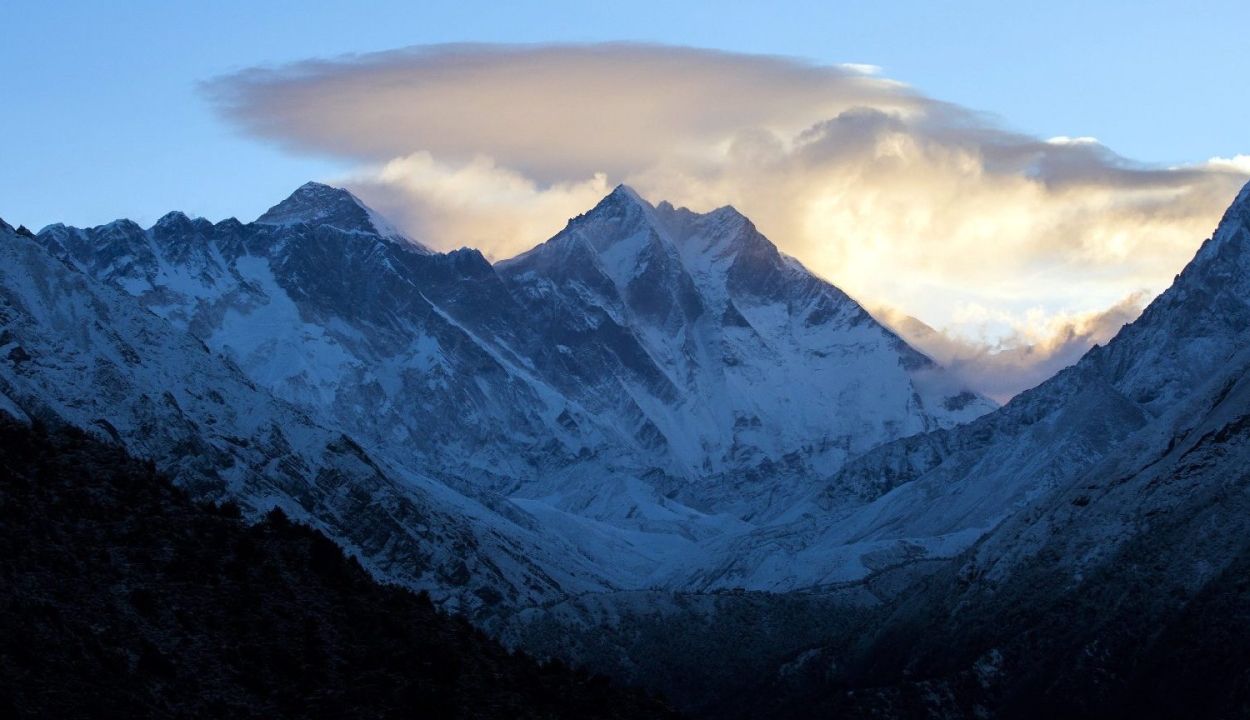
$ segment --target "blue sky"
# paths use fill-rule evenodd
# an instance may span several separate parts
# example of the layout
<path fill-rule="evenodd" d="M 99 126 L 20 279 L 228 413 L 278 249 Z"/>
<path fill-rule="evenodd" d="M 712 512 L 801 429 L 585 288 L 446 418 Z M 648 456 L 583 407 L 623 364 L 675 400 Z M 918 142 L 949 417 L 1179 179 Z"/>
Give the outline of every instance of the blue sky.
<path fill-rule="evenodd" d="M 671 3 L 221 2 L 204 3 L 120 2 L 9 2 L 0 62 L 7 108 L 0 116 L 0 216 L 37 227 L 56 220 L 92 225 L 123 215 L 146 223 L 175 207 L 216 219 L 233 215 L 249 220 L 307 178 L 335 176 L 350 165 L 321 158 L 291 156 L 240 134 L 217 119 L 197 91 L 198 82 L 247 67 L 432 43 L 636 40 L 747 52 L 792 55 L 822 63 L 864 63 L 882 66 L 888 77 L 909 83 L 931 97 L 998 115 L 1007 127 L 1040 136 L 1094 136 L 1123 156 L 1168 165 L 1250 153 L 1250 98 L 1239 79 L 1249 62 L 1250 15 L 1242 3 L 1074 2 Z"/>

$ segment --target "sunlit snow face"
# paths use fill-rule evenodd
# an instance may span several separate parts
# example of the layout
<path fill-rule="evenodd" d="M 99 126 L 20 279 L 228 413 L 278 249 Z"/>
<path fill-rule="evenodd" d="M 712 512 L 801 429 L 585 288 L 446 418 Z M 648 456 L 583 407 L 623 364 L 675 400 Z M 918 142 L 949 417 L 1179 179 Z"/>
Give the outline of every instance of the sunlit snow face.
<path fill-rule="evenodd" d="M 478 247 L 495 260 L 517 254 L 559 231 L 567 218 L 587 210 L 617 182 L 628 182 L 648 198 L 704 210 L 732 203 L 782 248 L 869 306 L 915 316 L 947 333 L 925 349 L 939 356 L 954 340 L 964 355 L 1007 349 L 995 372 L 1025 374 L 1110 336 L 1185 265 L 1250 172 L 1246 157 L 1170 169 L 1148 168 L 1116 155 L 1092 138 L 1039 139 L 1004 130 L 983 115 L 929 98 L 860 66 L 821 67 L 790 59 L 646 45 L 611 44 L 571 46 L 440 46 L 246 72 L 211 82 L 206 88 L 224 115 L 253 133 L 299 151 L 354 157 L 363 167 L 345 184 L 408 233 L 435 248 Z M 1019 390 L 1009 380 L 998 396 Z"/>

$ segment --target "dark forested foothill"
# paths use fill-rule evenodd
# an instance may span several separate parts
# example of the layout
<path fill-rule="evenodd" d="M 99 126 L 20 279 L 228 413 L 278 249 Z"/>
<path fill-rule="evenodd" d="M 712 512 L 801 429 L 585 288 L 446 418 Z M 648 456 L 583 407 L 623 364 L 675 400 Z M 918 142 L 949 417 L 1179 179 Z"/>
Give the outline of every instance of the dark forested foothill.
<path fill-rule="evenodd" d="M 546 663 L 507 650 L 459 618 L 437 610 L 426 596 L 379 584 L 323 534 L 291 521 L 278 509 L 253 526 L 242 518 L 238 506 L 196 504 L 147 464 L 78 431 L 25 426 L 0 413 L 0 716 L 11 718 L 98 717 L 233 717 L 614 718 L 671 716 L 661 703 L 555 661 Z"/>

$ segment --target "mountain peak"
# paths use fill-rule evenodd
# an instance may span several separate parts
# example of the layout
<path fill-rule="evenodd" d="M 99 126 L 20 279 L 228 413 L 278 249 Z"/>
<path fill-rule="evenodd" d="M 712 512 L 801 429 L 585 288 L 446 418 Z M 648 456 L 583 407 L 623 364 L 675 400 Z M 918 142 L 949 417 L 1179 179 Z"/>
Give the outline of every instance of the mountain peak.
<path fill-rule="evenodd" d="M 1246 183 L 1240 190 L 1225 212 L 1213 233 L 1199 248 L 1192 261 L 1182 270 L 1173 286 L 1160 295 L 1150 306 L 1157 304 L 1173 295 L 1185 296 L 1176 289 L 1181 285 L 1187 286 L 1201 276 L 1207 282 L 1213 279 L 1224 278 L 1215 283 L 1218 289 L 1235 292 L 1246 302 L 1250 302 L 1250 285 L 1242 281 L 1250 255 L 1250 183 Z M 1149 306 L 1142 316 L 1150 314 Z"/>
<path fill-rule="evenodd" d="M 726 205 L 704 213 L 697 213 L 685 207 L 675 208 L 669 203 L 663 202 L 654 211 L 676 242 L 682 253 L 689 261 L 699 265 L 735 254 L 745 259 L 749 257 L 775 265 L 781 263 L 781 256 L 775 245 L 758 231 L 748 218 L 731 205 Z M 705 260 L 694 260 L 701 255 Z"/>
<path fill-rule="evenodd" d="M 650 218 L 655 208 L 627 185 L 622 184 L 615 187 L 609 194 L 605 196 L 589 211 L 576 219 L 589 218 L 632 217 L 639 215 Z"/>
<path fill-rule="evenodd" d="M 631 187 L 625 184 L 618 184 L 607 197 L 622 200 L 627 200 L 641 204 L 650 207 L 650 204 L 645 200 Z"/>
<path fill-rule="evenodd" d="M 159 218 L 153 226 L 153 229 L 159 229 L 172 230 L 176 229 L 185 230 L 194 227 L 194 221 L 184 213 L 180 211 L 172 211 Z"/>
<path fill-rule="evenodd" d="M 1212 245 L 1219 246 L 1232 242 L 1234 238 L 1241 238 L 1250 224 L 1250 183 L 1246 183 L 1242 188 L 1223 216 L 1212 238 Z M 1203 253 L 1199 251 L 1199 258 Z"/>
<path fill-rule="evenodd" d="M 136 236 L 143 234 L 143 228 L 136 222 L 128 218 L 121 218 L 91 229 L 95 232 L 105 237 L 118 236 Z"/>
<path fill-rule="evenodd" d="M 362 229 L 358 226 L 368 222 L 364 206 L 349 191 L 314 182 L 307 182 L 280 203 L 272 207 L 257 219 L 258 224 L 287 225 L 303 222 L 311 224 L 319 221 L 345 230 Z"/>
<path fill-rule="evenodd" d="M 1247 182 L 1242 188 L 1232 203 L 1232 207 L 1243 207 L 1250 206 L 1250 182 Z"/>
<path fill-rule="evenodd" d="M 747 220 L 746 216 L 744 215 L 732 205 L 724 205 L 707 213 L 708 216 L 720 219 Z"/>
<path fill-rule="evenodd" d="M 258 224 L 285 226 L 303 223 L 313 226 L 327 225 L 341 231 L 365 233 L 410 246 L 419 252 L 430 254 L 429 250 L 417 242 L 409 238 L 347 190 L 311 181 L 299 187 L 287 198 L 267 211 L 256 220 Z"/>

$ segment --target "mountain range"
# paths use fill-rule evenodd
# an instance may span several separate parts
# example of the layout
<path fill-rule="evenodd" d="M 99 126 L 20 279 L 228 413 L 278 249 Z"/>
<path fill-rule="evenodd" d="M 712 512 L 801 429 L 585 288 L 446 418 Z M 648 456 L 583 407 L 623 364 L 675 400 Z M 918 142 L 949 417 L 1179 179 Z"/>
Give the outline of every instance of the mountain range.
<path fill-rule="evenodd" d="M 869 316 L 856 302 L 782 254 L 732 207 L 701 215 L 663 203 L 655 208 L 622 186 L 551 240 L 516 258 L 492 265 L 476 250 L 438 254 L 403 236 L 347 192 L 310 182 L 251 224 L 206 221 L 171 212 L 147 230 L 125 220 L 88 230 L 52 225 L 33 238 L 11 238 L 6 272 L 57 281 L 56 287 L 5 279 L 12 306 L 40 306 L 45 313 L 10 329 L 11 343 L 47 370 L 5 373 L 4 393 L 27 412 L 41 405 L 81 426 L 104 428 L 140 455 L 157 457 L 183 482 L 215 485 L 259 510 L 276 503 L 317 522 L 380 571 L 470 609 L 496 602 L 519 608 L 586 591 L 686 585 L 690 562 L 718 542 L 773 523 L 850 458 L 886 441 L 956 424 L 993 408 Z M 77 324 L 112 330 L 107 337 L 73 336 L 75 354 L 43 328 Z M 327 487 L 297 487 L 308 473 L 335 478 Z M 186 428 L 185 437 L 153 438 L 154 426 Z M 288 486 L 273 490 L 275 468 Z"/>
<path fill-rule="evenodd" d="M 327 533 L 378 577 L 420 590 L 522 644 L 644 682 L 659 682 L 668 659 L 641 652 L 666 626 L 639 617 L 677 618 L 685 633 L 724 632 L 713 618 L 748 605 L 761 621 L 797 612 L 794 602 L 825 603 L 856 618 L 818 637 L 791 631 L 749 662 L 754 683 L 730 682 L 685 709 L 719 715 L 892 714 L 1106 716 L 1129 711 L 1182 656 L 1197 656 L 1216 637 L 1191 608 L 1234 604 L 1241 589 L 1232 573 L 1250 556 L 1244 537 L 1250 309 L 1250 185 L 1235 200 L 1215 233 L 1170 288 L 1110 342 L 1002 407 L 974 393 L 867 313 L 857 302 L 782 253 L 733 207 L 704 213 L 648 203 L 624 185 L 527 254 L 492 264 L 474 249 L 440 254 L 407 237 L 346 191 L 310 182 L 250 224 L 167 215 L 147 230 L 127 220 L 89 229 L 53 225 L 35 234 L 0 223 L 0 408 L 20 420 L 76 426 L 154 463 L 197 497 L 236 500 L 257 517 L 275 506 Z M 1186 675 L 1198 695 L 1218 676 L 1228 685 L 1211 697 L 1210 713 L 1234 715 L 1248 696 L 1234 656 L 1219 655 L 1211 672 Z"/>

